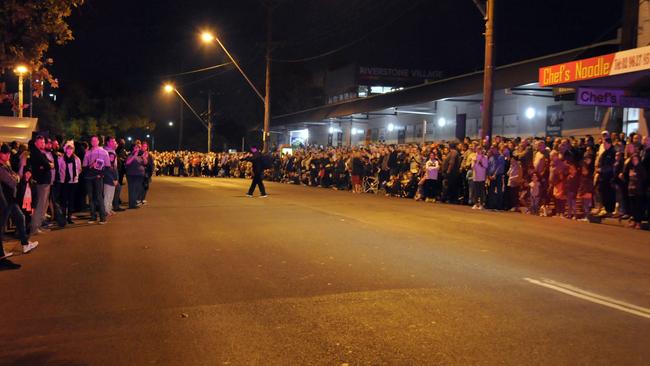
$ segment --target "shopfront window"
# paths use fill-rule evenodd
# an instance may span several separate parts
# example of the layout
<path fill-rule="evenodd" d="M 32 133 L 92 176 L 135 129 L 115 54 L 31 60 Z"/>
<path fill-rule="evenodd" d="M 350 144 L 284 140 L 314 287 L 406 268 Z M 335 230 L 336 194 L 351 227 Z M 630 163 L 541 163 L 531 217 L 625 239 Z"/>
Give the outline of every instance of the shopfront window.
<path fill-rule="evenodd" d="M 634 132 L 638 132 L 639 124 L 639 118 L 640 110 L 637 108 L 626 108 L 624 112 L 624 132 L 629 135 L 629 134 Z"/>

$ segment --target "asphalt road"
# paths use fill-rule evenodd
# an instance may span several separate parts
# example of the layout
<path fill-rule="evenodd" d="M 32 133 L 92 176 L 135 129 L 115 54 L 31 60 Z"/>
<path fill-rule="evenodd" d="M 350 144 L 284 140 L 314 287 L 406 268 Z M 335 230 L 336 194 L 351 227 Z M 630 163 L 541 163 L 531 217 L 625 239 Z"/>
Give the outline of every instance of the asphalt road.
<path fill-rule="evenodd" d="M 248 198 L 244 196 L 249 180 L 161 178 L 154 180 L 147 207 L 118 214 L 105 226 L 83 224 L 38 236 L 41 245 L 31 254 L 14 256 L 23 269 L 0 272 L 2 299 L 0 303 L 0 365 L 537 365 L 650 365 L 650 233 L 611 226 L 516 214 L 475 211 L 462 207 L 288 185 L 267 183 L 269 198 Z M 18 248 L 16 243 L 8 243 L 6 249 Z"/>

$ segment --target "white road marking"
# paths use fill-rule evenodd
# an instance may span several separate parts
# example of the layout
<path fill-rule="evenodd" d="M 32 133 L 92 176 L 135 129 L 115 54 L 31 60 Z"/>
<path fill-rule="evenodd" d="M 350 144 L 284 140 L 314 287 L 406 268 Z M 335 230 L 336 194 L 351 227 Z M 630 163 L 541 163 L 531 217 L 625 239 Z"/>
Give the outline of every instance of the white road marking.
<path fill-rule="evenodd" d="M 650 309 L 639 306 L 584 290 L 578 288 L 569 284 L 565 284 L 551 280 L 545 279 L 538 280 L 529 278 L 522 278 L 528 282 L 540 286 L 555 290 L 562 293 L 595 303 L 645 318 L 650 319 Z"/>

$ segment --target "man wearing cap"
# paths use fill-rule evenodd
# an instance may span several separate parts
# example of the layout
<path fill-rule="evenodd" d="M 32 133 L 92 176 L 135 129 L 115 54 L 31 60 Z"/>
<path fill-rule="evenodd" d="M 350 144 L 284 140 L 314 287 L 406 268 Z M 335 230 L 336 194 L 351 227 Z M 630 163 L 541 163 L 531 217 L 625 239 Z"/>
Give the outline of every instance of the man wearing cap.
<path fill-rule="evenodd" d="M 0 179 L 1 189 L 5 204 L 2 208 L 2 213 L 0 223 L 0 243 L 5 231 L 8 218 L 11 217 L 15 223 L 17 233 L 23 249 L 23 253 L 28 253 L 38 246 L 38 242 L 33 242 L 29 241 L 29 237 L 26 232 L 25 223 L 25 217 L 18 204 L 16 198 L 17 188 L 20 178 L 11 168 L 9 164 L 11 153 L 10 147 L 3 143 L 0 147 Z M 0 257 L 6 256 L 0 244 Z"/>

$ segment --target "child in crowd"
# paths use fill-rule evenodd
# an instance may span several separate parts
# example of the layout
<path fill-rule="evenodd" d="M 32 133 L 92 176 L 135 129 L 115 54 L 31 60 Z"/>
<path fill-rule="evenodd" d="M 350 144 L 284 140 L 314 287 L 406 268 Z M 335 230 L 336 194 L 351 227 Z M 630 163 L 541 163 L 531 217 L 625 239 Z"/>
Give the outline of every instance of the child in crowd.
<path fill-rule="evenodd" d="M 577 214 L 576 205 L 577 197 L 580 181 L 580 176 L 578 175 L 576 166 L 572 164 L 568 164 L 568 175 L 566 179 L 565 189 L 566 193 L 567 205 L 567 209 L 566 218 L 577 219 Z"/>
<path fill-rule="evenodd" d="M 586 164 L 581 167 L 579 179 L 578 197 L 581 201 L 583 214 L 582 221 L 587 221 L 587 217 L 591 211 L 592 205 L 594 185 L 593 182 L 593 177 L 590 173 L 590 168 Z"/>
<path fill-rule="evenodd" d="M 385 186 L 386 196 L 390 196 L 399 197 L 401 189 L 400 184 L 399 176 L 397 175 L 391 175 L 390 179 L 386 184 Z"/>
<path fill-rule="evenodd" d="M 539 177 L 537 173 L 533 173 L 531 177 L 531 182 L 527 185 L 529 186 L 529 190 L 530 204 L 528 213 L 535 215 L 537 215 L 539 211 L 539 207 L 541 195 L 541 184 L 539 180 Z"/>

